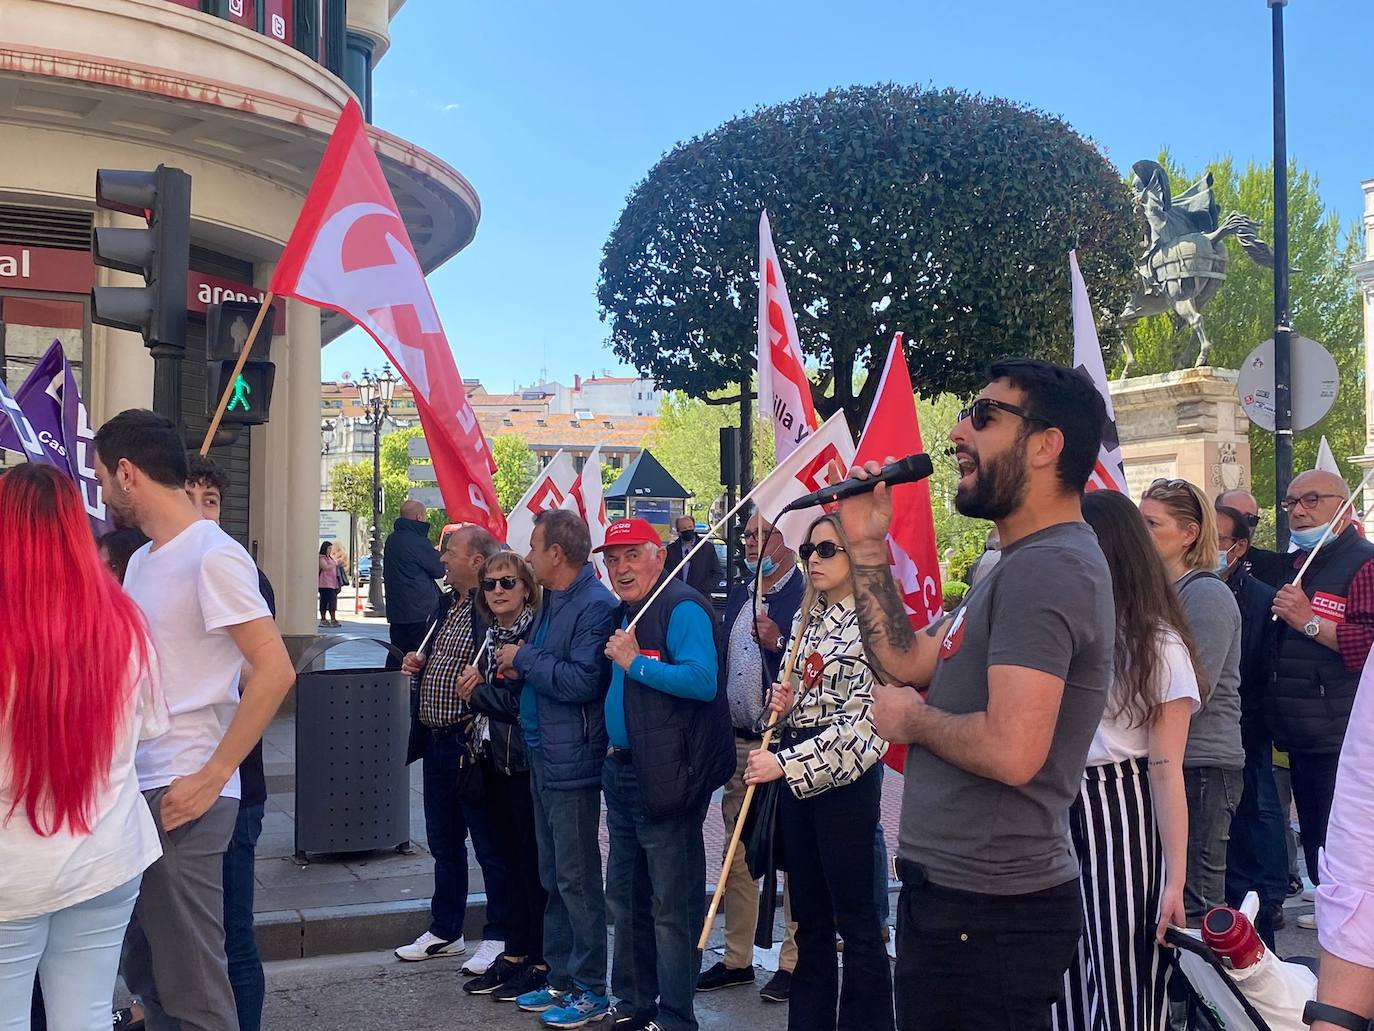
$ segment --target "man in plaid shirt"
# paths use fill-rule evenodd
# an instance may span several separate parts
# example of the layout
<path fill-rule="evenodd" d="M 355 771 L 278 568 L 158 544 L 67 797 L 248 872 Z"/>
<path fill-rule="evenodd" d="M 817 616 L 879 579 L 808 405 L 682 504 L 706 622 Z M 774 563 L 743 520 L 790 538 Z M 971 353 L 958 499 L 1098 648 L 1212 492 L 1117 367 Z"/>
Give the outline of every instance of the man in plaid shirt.
<path fill-rule="evenodd" d="M 1281 503 L 1289 515 L 1292 540 L 1297 545 L 1287 582 L 1274 597 L 1273 612 L 1281 621 L 1276 674 L 1266 701 L 1266 717 L 1278 748 L 1289 753 L 1291 778 L 1309 879 L 1318 883 L 1318 851 L 1324 846 L 1340 753 L 1362 670 L 1374 642 L 1374 545 L 1361 538 L 1348 513 L 1332 523 L 1350 493 L 1347 485 L 1333 473 L 1314 469 L 1295 478 Z M 1330 526 L 1330 534 L 1298 585 L 1293 582 L 1301 566 Z M 1316 927 L 1313 915 L 1299 916 L 1299 927 Z"/>
<path fill-rule="evenodd" d="M 479 975 L 504 946 L 504 916 L 509 899 L 508 879 L 484 805 L 464 796 L 460 785 L 475 756 L 471 713 L 459 690 L 465 670 L 473 664 L 476 647 L 473 597 L 482 563 L 499 548 L 497 540 L 480 527 L 467 526 L 451 534 L 441 560 L 451 592 L 442 599 L 426 627 L 424 651 L 407 654 L 401 668 L 413 676 L 419 693 L 412 730 L 411 760 L 423 756 L 423 796 L 428 846 L 435 860 L 435 888 L 431 903 L 431 926 L 416 941 L 394 950 L 399 959 L 416 961 L 465 953 L 463 930 L 468 890 L 468 859 L 465 842 L 469 833 L 483 874 L 488 903 L 482 943 L 464 969 Z"/>

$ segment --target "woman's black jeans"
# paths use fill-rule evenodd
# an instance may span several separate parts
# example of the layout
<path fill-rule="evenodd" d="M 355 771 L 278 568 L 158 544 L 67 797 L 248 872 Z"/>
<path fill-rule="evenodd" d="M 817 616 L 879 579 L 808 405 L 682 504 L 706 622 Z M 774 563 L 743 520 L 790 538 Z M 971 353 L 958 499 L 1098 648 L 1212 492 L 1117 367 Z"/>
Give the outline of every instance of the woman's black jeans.
<path fill-rule="evenodd" d="M 783 861 L 787 875 L 799 957 L 792 978 L 788 1031 L 893 1031 L 894 1021 L 891 971 L 881 929 L 872 876 L 881 791 L 880 773 L 876 766 L 852 783 L 800 800 L 783 784 L 778 808 Z M 844 944 L 844 978 L 841 986 L 835 940 L 837 931 Z"/>

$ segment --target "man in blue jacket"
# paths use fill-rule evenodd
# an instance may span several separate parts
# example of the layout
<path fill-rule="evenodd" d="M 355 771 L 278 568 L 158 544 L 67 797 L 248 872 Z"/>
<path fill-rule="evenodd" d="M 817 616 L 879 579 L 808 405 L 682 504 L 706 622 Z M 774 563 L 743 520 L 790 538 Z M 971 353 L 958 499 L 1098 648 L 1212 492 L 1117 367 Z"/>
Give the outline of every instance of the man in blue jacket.
<path fill-rule="evenodd" d="M 609 844 L 606 891 L 608 908 L 616 927 L 613 988 L 625 1011 L 623 1027 L 652 1027 L 665 1031 L 697 1031 L 693 999 L 701 960 L 696 942 L 704 919 L 705 860 L 702 829 L 711 793 L 733 774 L 736 760 L 726 692 L 719 689 L 713 613 L 709 602 L 680 579 L 664 577 L 665 551 L 655 530 L 643 519 L 625 519 L 610 525 L 602 549 L 611 586 L 625 605 L 620 626 L 605 648 L 614 665 L 604 709 L 610 747 L 603 774 Z M 648 599 L 661 584 L 663 590 L 651 604 Z"/>
<path fill-rule="evenodd" d="M 610 672 L 603 651 L 614 626 L 617 603 L 588 562 L 591 546 L 587 525 L 572 512 L 549 510 L 536 517 L 528 559 L 545 596 L 528 642 L 501 647 L 496 657 L 504 680 L 525 682 L 520 698 L 520 726 L 529 750 L 541 883 L 549 895 L 544 924 L 544 956 L 549 968 L 538 984 L 516 980 L 493 994 L 498 1001 L 513 998 L 521 1009 L 540 1013 L 546 1027 L 573 1028 L 604 1018 L 609 1009 L 606 979 L 607 925 L 599 843 L 601 767 L 608 747 L 602 707 Z"/>
<path fill-rule="evenodd" d="M 765 699 L 768 688 L 778 680 L 794 618 L 805 591 L 805 578 L 780 533 L 756 514 L 747 521 L 744 537 L 746 565 L 752 574 L 762 574 L 761 607 L 755 612 L 756 577 L 735 586 L 727 599 L 720 651 L 719 686 L 726 692 L 735 741 L 736 766 L 720 800 L 726 841 L 731 838 L 746 791 L 743 775 L 750 752 L 761 747 L 761 729 L 766 717 Z M 753 952 L 760 911 L 758 885 L 749 875 L 744 847 L 737 848 L 722 901 L 725 929 L 724 958 L 698 977 L 697 992 L 713 991 L 754 982 Z M 768 1002 L 786 1002 L 790 994 L 791 974 L 796 964 L 796 949 L 790 920 L 779 955 L 778 971 L 759 994 Z"/>
<path fill-rule="evenodd" d="M 436 582 L 446 575 L 439 553 L 430 540 L 425 507 L 419 501 L 407 500 L 402 505 L 392 533 L 385 540 L 382 570 L 385 590 L 386 612 L 392 645 L 405 655 L 418 649 L 430 617 L 440 599 L 441 592 Z M 387 668 L 398 668 L 393 662 Z"/>

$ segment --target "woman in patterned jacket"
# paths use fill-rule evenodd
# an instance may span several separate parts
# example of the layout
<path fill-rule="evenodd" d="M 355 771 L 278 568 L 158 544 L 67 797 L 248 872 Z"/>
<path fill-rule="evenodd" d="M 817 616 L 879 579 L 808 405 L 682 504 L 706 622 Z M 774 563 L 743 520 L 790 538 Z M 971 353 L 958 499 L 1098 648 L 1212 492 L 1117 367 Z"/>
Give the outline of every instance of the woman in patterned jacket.
<path fill-rule="evenodd" d="M 837 517 L 829 514 L 813 523 L 798 553 L 806 565 L 809 585 L 792 632 L 802 635 L 789 680 L 801 681 L 803 670 L 823 659 L 824 670 L 811 686 L 804 684 L 794 693 L 788 683 L 775 685 L 771 707 L 784 723 L 779 751 L 756 750 L 750 754 L 745 776 L 752 785 L 784 778 L 778 815 L 783 864 L 787 872 L 798 954 L 789 1007 L 788 1031 L 830 1031 L 853 1028 L 892 1031 L 894 1024 L 891 974 L 873 888 L 875 836 L 881 794 L 878 764 L 888 745 L 876 733 L 871 720 L 873 674 L 863 655 L 844 535 Z M 844 944 L 845 976 L 840 986 L 835 943 L 837 931 Z"/>

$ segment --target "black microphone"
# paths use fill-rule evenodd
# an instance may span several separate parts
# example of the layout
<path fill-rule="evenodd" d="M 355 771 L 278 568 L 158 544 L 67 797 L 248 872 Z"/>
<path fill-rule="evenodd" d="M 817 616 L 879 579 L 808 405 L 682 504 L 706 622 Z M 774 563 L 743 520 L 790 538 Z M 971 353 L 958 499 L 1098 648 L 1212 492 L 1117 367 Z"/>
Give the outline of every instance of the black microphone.
<path fill-rule="evenodd" d="M 902 484 L 915 482 L 933 475 L 933 466 L 930 457 L 923 452 L 906 457 L 885 466 L 876 474 L 865 479 L 849 478 L 801 497 L 788 504 L 779 515 L 824 504 L 855 495 L 872 491 L 879 482 L 885 483 L 889 488 Z"/>

